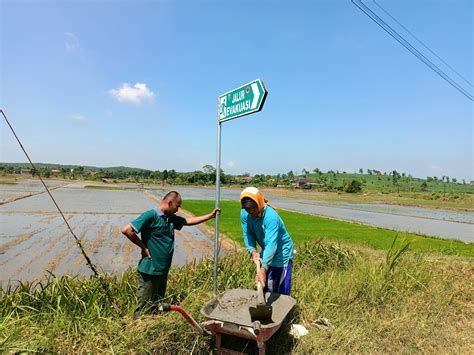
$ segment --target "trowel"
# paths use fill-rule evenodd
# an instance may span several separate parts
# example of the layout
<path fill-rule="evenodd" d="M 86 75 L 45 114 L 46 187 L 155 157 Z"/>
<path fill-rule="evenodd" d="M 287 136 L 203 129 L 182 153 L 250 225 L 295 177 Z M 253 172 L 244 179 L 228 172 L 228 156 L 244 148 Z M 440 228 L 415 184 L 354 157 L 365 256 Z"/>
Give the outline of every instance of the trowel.
<path fill-rule="evenodd" d="M 258 280 L 257 285 L 258 300 L 256 306 L 250 306 L 249 309 L 252 321 L 259 320 L 259 321 L 270 320 L 272 315 L 272 307 L 267 305 L 265 299 L 262 285 Z M 260 271 L 260 263 L 256 263 L 257 269 L 257 275 Z"/>

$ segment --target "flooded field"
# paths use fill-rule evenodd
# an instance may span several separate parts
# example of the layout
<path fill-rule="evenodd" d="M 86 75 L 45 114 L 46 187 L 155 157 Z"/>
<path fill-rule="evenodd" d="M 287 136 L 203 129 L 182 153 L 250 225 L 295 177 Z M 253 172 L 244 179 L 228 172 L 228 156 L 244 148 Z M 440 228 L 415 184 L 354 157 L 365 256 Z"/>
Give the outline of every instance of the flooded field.
<path fill-rule="evenodd" d="M 309 199 L 299 199 L 273 196 L 267 193 L 266 197 L 278 208 L 299 212 L 358 222 L 369 225 L 395 230 L 451 239 L 457 239 L 466 242 L 474 242 L 474 213 L 470 212 L 451 211 L 435 209 L 399 206 L 384 204 L 359 204 L 321 201 Z M 215 199 L 215 189 L 183 187 L 175 187 L 182 195 L 184 200 L 189 199 Z M 225 199 L 238 201 L 241 190 L 233 189 L 221 189 L 221 199 Z M 161 191 L 150 191 L 154 194 L 160 195 Z"/>
<path fill-rule="evenodd" d="M 56 274 L 85 275 L 91 274 L 79 249 L 41 183 L 34 180 L 24 180 L 15 185 L 0 185 L 0 282 L 2 286 L 17 280 L 31 280 L 42 279 L 50 271 Z M 215 189 L 167 186 L 161 190 L 155 186 L 145 192 L 129 188 L 148 186 L 125 184 L 126 190 L 84 189 L 92 183 L 57 181 L 47 181 L 50 189 L 76 234 L 83 242 L 85 248 L 93 263 L 102 271 L 112 273 L 121 272 L 130 267 L 136 267 L 141 251 L 120 233 L 121 227 L 143 212 L 156 206 L 156 199 L 160 199 L 167 190 L 176 189 L 182 194 L 184 202 L 188 199 L 215 199 Z M 338 203 L 331 203 L 305 199 L 298 200 L 267 195 L 276 207 L 295 211 L 364 223 L 385 228 L 474 242 L 474 213 L 398 206 Z M 177 234 L 173 265 L 177 266 L 213 254 L 213 241 L 199 227 L 186 227 Z M 238 200 L 240 189 L 221 189 L 221 199 Z"/>
<path fill-rule="evenodd" d="M 0 185 L 0 204 L 2 204 L 20 199 L 42 193 L 45 190 L 43 185 L 37 181 L 25 181 L 20 184 L 4 185 Z M 65 185 L 65 183 L 54 181 L 46 181 L 47 187 L 53 190 L 61 186 Z"/>
<path fill-rule="evenodd" d="M 27 181 L 14 185 L 0 185 L 0 271 L 0 282 L 2 287 L 17 280 L 36 280 L 44 278 L 49 271 L 59 275 L 88 275 L 92 273 L 85 263 L 84 259 L 73 238 L 41 183 L 36 181 Z M 94 264 L 102 271 L 112 273 L 121 272 L 130 267 L 135 267 L 140 257 L 140 250 L 120 233 L 120 228 L 144 211 L 156 207 L 157 202 L 142 191 L 124 190 L 107 190 L 83 189 L 84 184 L 68 183 L 47 184 L 53 188 L 51 192 L 61 208 L 77 237 L 83 241 L 84 248 Z M 196 227 L 186 227 L 176 233 L 176 243 L 173 265 L 178 266 L 213 254 L 213 241 Z"/>
<path fill-rule="evenodd" d="M 434 219 L 457 222 L 474 223 L 474 213 L 458 211 L 452 211 L 436 209 L 412 207 L 386 204 L 349 203 L 343 202 L 332 202 L 320 201 L 312 199 L 297 199 L 275 196 L 269 194 L 264 195 L 272 201 L 286 202 L 295 201 L 301 204 L 318 205 L 322 206 L 335 207 L 371 212 L 391 214 L 414 217 Z M 169 187 L 178 189 L 185 199 L 194 199 L 211 200 L 215 199 L 215 189 L 205 188 L 175 187 Z M 231 189 L 221 189 L 221 199 L 226 200 L 238 200 L 240 195 L 241 190 Z M 159 191 L 153 191 L 157 196 L 162 193 Z"/>

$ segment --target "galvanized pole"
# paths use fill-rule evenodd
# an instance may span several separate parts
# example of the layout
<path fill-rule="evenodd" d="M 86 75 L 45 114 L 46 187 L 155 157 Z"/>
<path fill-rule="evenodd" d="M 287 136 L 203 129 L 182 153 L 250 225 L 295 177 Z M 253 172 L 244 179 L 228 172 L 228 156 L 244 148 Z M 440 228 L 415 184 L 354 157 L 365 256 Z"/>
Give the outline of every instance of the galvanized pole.
<path fill-rule="evenodd" d="M 216 208 L 220 208 L 220 176 L 221 154 L 221 127 L 222 123 L 218 120 L 217 133 L 217 151 L 216 174 Z M 219 227 L 219 214 L 216 214 L 215 219 L 214 245 L 214 272 L 213 276 L 214 284 L 214 292 L 217 296 L 217 275 L 218 263 Z"/>
<path fill-rule="evenodd" d="M 220 194 L 221 138 L 221 128 L 222 123 L 239 117 L 257 112 L 261 110 L 265 101 L 267 94 L 263 81 L 259 79 L 253 81 L 239 87 L 219 96 L 217 104 L 217 151 L 216 174 L 216 208 L 220 208 Z M 214 287 L 214 292 L 217 296 L 217 278 L 218 264 L 219 242 L 219 215 L 216 215 L 215 220 L 214 247 L 214 271 L 213 275 Z"/>

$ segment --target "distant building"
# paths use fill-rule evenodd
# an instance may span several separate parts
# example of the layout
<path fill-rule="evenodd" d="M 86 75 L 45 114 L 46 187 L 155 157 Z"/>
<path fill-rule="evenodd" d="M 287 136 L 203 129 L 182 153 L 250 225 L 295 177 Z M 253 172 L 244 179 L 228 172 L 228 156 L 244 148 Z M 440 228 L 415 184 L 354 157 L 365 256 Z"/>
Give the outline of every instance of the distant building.
<path fill-rule="evenodd" d="M 304 179 L 300 179 L 292 180 L 290 184 L 296 188 L 304 188 L 307 186 L 311 186 L 309 185 L 313 182 L 309 179 L 303 178 Z"/>
<path fill-rule="evenodd" d="M 22 168 L 21 170 L 20 168 L 20 174 L 22 175 L 31 174 L 31 169 L 26 168 Z"/>
<path fill-rule="evenodd" d="M 55 175 L 59 175 L 61 172 L 61 170 L 57 169 L 51 169 L 51 174 Z"/>
<path fill-rule="evenodd" d="M 253 178 L 249 176 L 245 176 L 243 177 L 238 177 L 237 180 L 239 183 L 247 184 L 251 182 L 252 182 Z"/>
<path fill-rule="evenodd" d="M 314 186 L 320 186 L 323 184 L 316 183 L 309 179 L 304 178 L 302 179 L 298 179 L 291 181 L 291 185 L 295 187 L 295 188 L 310 189 Z"/>

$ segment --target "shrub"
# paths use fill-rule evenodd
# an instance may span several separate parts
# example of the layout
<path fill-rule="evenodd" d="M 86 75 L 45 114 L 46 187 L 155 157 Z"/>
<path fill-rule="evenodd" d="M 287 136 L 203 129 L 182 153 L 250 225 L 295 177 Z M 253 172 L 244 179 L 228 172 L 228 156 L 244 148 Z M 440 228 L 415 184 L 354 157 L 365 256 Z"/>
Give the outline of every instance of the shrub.
<path fill-rule="evenodd" d="M 344 180 L 343 183 L 343 190 L 348 193 L 356 193 L 361 191 L 362 189 L 362 183 L 358 180 L 353 180 L 355 179 L 351 180 Z"/>

